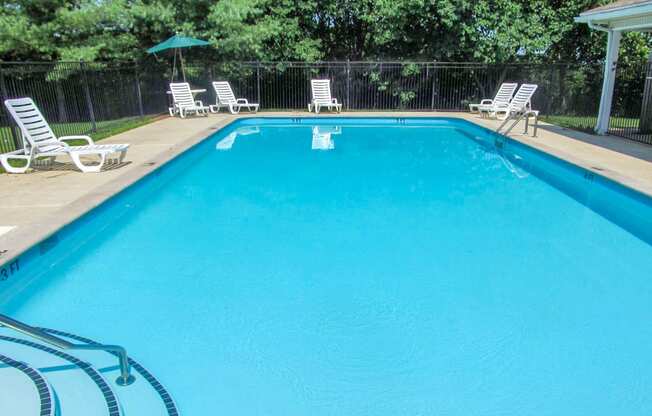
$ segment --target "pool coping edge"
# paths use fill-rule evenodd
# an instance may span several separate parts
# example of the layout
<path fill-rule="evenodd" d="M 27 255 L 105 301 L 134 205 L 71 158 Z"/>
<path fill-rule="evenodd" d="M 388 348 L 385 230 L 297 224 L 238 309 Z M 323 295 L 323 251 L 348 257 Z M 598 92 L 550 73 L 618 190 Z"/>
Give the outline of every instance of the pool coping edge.
<path fill-rule="evenodd" d="M 40 221 L 23 226 L 0 238 L 6 251 L 1 253 L 0 267 L 10 263 L 40 243 L 47 239 L 128 188 L 136 184 L 142 179 L 162 168 L 170 162 L 210 137 L 217 132 L 242 118 L 241 116 L 227 119 L 218 120 L 209 127 L 192 135 L 187 139 L 171 146 L 147 159 L 138 166 L 124 173 L 107 183 L 101 185 L 47 216 Z"/>

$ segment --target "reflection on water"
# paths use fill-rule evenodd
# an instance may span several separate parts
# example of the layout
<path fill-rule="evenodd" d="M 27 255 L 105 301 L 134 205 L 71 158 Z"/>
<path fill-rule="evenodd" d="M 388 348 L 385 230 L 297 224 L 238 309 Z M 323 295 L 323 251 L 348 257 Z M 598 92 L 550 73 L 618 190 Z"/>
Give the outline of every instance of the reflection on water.
<path fill-rule="evenodd" d="M 517 166 L 509 160 L 509 156 L 501 154 L 501 152 L 495 153 L 501 160 L 506 168 L 519 179 L 523 179 L 528 177 L 529 173 L 523 169 Z M 517 162 L 521 162 L 522 158 L 514 153 L 512 156 Z"/>
<path fill-rule="evenodd" d="M 258 126 L 244 126 L 246 127 L 241 127 L 230 133 L 221 140 L 217 142 L 216 147 L 217 150 L 230 150 L 235 142 L 236 138 L 239 136 L 243 136 L 255 134 L 259 134 L 260 130 Z"/>
<path fill-rule="evenodd" d="M 312 143 L 311 148 L 314 150 L 335 150 L 335 144 L 332 138 L 332 134 L 341 134 L 341 126 L 314 126 L 312 129 Z"/>
<path fill-rule="evenodd" d="M 499 159 L 504 167 L 516 177 L 519 179 L 526 179 L 530 174 L 521 166 L 524 162 L 522 157 L 511 151 L 506 150 L 502 141 L 489 141 L 481 136 L 473 135 L 465 131 L 457 129 L 459 133 L 475 142 L 479 145 L 477 148 L 470 149 L 470 157 L 474 159 L 480 157 L 486 159 Z"/>

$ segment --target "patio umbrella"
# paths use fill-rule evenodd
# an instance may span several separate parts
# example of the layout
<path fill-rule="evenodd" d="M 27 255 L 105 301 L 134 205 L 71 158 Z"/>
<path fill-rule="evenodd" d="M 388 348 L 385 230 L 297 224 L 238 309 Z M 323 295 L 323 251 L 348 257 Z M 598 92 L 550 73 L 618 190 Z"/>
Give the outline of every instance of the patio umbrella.
<path fill-rule="evenodd" d="M 183 61 L 182 50 L 183 48 L 187 48 L 195 46 L 202 46 L 209 45 L 209 42 L 195 38 L 179 36 L 180 35 L 174 35 L 168 39 L 146 50 L 150 54 L 155 54 L 166 50 L 173 49 L 174 51 L 173 70 L 171 80 L 172 82 L 176 68 L 177 53 L 178 54 L 180 63 L 183 80 L 186 81 Z"/>

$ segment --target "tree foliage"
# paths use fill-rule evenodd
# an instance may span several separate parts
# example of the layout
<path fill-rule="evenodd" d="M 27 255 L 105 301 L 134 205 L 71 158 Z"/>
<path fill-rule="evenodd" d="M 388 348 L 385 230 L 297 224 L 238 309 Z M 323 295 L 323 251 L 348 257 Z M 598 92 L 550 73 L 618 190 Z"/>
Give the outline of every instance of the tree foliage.
<path fill-rule="evenodd" d="M 147 48 L 176 33 L 207 39 L 213 47 L 191 52 L 200 59 L 243 60 L 395 59 L 410 60 L 468 61 L 495 63 L 521 61 L 594 63 L 603 59 L 606 40 L 605 35 L 573 22 L 573 18 L 584 10 L 605 2 L 590 0 L 258 0 L 0 0 L 0 57 L 4 60 L 106 60 L 143 58 Z M 650 45 L 649 37 L 638 32 L 625 35 L 621 60 L 639 61 L 646 60 Z"/>

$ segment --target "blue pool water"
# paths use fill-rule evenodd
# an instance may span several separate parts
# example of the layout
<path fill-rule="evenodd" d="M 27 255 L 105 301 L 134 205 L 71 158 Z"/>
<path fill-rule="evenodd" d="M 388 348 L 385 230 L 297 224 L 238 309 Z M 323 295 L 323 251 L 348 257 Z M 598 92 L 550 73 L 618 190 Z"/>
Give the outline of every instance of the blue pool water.
<path fill-rule="evenodd" d="M 311 415 L 649 415 L 652 411 L 652 213 L 650 200 L 601 178 L 465 122 L 443 119 L 259 119 L 234 123 L 38 248 L 43 254 L 23 261 L 20 273 L 4 282 L 2 312 L 32 323 L 127 346 L 131 354 L 154 372 L 173 394 L 184 416 L 211 414 L 288 416 Z"/>

